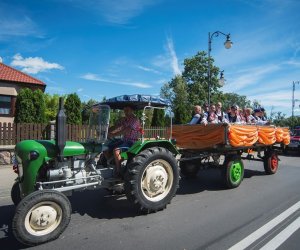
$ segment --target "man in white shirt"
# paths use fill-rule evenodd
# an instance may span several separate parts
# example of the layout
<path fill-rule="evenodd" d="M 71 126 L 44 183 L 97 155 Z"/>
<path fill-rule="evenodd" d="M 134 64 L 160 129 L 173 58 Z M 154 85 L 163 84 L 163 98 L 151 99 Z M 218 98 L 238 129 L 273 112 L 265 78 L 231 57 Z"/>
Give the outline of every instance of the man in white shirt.
<path fill-rule="evenodd" d="M 195 106 L 194 107 L 194 115 L 192 119 L 189 123 L 190 125 L 195 124 L 200 124 L 202 121 L 201 106 L 197 105 Z"/>

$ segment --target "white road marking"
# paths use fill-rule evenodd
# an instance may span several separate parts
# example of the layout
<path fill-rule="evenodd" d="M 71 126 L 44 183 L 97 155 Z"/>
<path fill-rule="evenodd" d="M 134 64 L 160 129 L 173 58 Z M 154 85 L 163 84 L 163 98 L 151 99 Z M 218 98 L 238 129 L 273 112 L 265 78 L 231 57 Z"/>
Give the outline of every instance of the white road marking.
<path fill-rule="evenodd" d="M 298 202 L 283 212 L 279 215 L 263 226 L 255 231 L 251 234 L 233 246 L 228 249 L 230 250 L 239 250 L 244 249 L 251 245 L 254 242 L 264 235 L 268 232 L 295 212 L 300 208 L 300 201 L 298 201 Z"/>
<path fill-rule="evenodd" d="M 287 227 L 277 235 L 270 241 L 259 250 L 272 250 L 276 249 L 283 243 L 296 231 L 300 228 L 300 217 L 299 217 L 294 221 Z"/>

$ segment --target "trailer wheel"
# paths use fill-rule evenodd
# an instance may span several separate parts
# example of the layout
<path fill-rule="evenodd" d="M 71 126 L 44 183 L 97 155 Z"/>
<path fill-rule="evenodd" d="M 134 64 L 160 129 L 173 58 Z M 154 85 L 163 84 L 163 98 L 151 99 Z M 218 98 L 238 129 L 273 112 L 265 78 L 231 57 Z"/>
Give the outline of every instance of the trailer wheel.
<path fill-rule="evenodd" d="M 56 239 L 66 228 L 70 222 L 71 214 L 71 206 L 67 197 L 63 194 L 54 190 L 40 190 L 32 193 L 22 199 L 16 209 L 16 212 L 12 224 L 13 233 L 16 239 L 23 244 L 32 246 L 44 243 Z"/>
<path fill-rule="evenodd" d="M 264 159 L 264 167 L 266 174 L 271 175 L 276 173 L 278 169 L 278 162 L 279 160 L 277 154 L 274 152 L 266 152 Z"/>
<path fill-rule="evenodd" d="M 155 212 L 164 209 L 168 203 L 170 203 L 173 197 L 174 197 L 179 186 L 179 170 L 176 159 L 169 150 L 161 147 L 153 147 L 144 150 L 134 157 L 127 166 L 127 170 L 125 174 L 125 193 L 129 201 L 133 202 L 139 209 L 146 213 Z"/>
<path fill-rule="evenodd" d="M 244 166 L 242 161 L 240 157 L 235 156 L 231 157 L 233 156 L 226 158 L 224 164 L 224 175 L 225 183 L 226 187 L 231 188 L 235 188 L 239 186 L 243 179 L 244 175 Z"/>
<path fill-rule="evenodd" d="M 200 168 L 198 164 L 197 166 L 197 163 L 192 161 L 187 161 L 183 162 L 180 162 L 180 166 L 181 174 L 186 177 L 188 178 L 192 178 L 196 177 L 198 173 Z"/>
<path fill-rule="evenodd" d="M 17 206 L 21 200 L 21 197 L 19 185 L 19 181 L 15 181 L 15 182 L 12 187 L 11 192 L 11 198 L 15 206 Z"/>

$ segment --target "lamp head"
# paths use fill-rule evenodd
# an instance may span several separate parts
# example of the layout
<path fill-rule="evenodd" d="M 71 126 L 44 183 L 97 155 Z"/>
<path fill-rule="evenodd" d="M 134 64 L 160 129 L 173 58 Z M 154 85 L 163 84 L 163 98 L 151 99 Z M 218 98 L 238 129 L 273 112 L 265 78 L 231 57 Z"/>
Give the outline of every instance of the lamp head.
<path fill-rule="evenodd" d="M 224 70 L 220 72 L 220 77 L 218 81 L 219 84 L 222 88 L 225 84 L 224 71 Z"/>
<path fill-rule="evenodd" d="M 232 42 L 230 39 L 230 34 L 226 35 L 226 40 L 224 44 L 224 45 L 226 49 L 230 49 L 231 48 L 233 43 Z"/>

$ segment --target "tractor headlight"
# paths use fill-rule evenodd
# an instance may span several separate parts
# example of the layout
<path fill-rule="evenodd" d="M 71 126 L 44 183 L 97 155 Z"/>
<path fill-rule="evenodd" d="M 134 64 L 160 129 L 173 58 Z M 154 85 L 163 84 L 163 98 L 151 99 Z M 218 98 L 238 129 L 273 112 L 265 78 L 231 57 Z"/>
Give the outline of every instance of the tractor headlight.
<path fill-rule="evenodd" d="M 30 151 L 29 155 L 28 156 L 29 160 L 35 160 L 39 157 L 39 153 L 36 151 Z"/>

